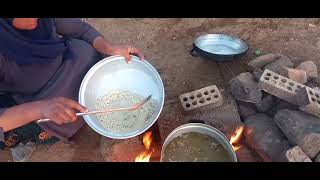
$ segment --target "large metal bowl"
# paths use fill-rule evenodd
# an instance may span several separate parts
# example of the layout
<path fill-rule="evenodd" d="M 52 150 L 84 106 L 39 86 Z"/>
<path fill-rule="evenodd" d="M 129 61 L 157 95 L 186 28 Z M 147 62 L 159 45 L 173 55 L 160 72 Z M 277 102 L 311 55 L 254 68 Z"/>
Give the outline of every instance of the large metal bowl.
<path fill-rule="evenodd" d="M 162 110 L 164 103 L 164 87 L 160 76 L 156 70 L 146 60 L 142 61 L 137 56 L 132 56 L 132 62 L 129 64 L 126 63 L 124 57 L 120 56 L 111 56 L 102 60 L 93 66 L 88 72 L 84 78 L 80 87 L 79 96 L 79 103 L 85 106 L 89 110 L 96 110 L 95 106 L 97 99 L 105 95 L 111 91 L 120 89 L 123 90 L 127 90 L 133 93 L 146 97 L 151 94 L 152 95 L 152 99 L 156 101 L 158 105 L 155 113 L 142 128 L 134 131 L 122 134 L 108 131 L 99 123 L 96 116 L 92 115 L 83 116 L 86 122 L 93 130 L 106 137 L 117 139 L 124 139 L 134 137 L 144 132 L 154 124 L 158 118 Z"/>
<path fill-rule="evenodd" d="M 162 148 L 161 153 L 161 157 L 160 161 L 164 163 L 163 157 L 164 159 L 164 151 L 168 144 L 174 139 L 179 136 L 180 136 L 185 133 L 195 132 L 205 134 L 212 137 L 213 138 L 219 142 L 227 151 L 230 157 L 232 162 L 237 162 L 237 158 L 236 154 L 233 149 L 232 146 L 226 136 L 221 132 L 217 129 L 211 126 L 201 123 L 189 123 L 180 126 L 173 130 L 168 136 L 164 142 Z"/>

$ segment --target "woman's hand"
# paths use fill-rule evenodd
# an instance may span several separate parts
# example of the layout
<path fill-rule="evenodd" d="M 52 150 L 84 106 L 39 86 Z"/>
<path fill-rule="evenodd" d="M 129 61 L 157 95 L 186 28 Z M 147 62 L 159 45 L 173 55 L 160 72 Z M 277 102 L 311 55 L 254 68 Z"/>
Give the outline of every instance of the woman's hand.
<path fill-rule="evenodd" d="M 42 118 L 47 118 L 53 121 L 58 124 L 70 123 L 76 121 L 77 117 L 76 114 L 77 110 L 79 112 L 85 112 L 88 110 L 87 109 L 75 101 L 74 101 L 70 99 L 59 97 L 60 98 L 56 98 L 48 100 L 42 101 L 40 111 Z"/>
<path fill-rule="evenodd" d="M 128 64 L 131 60 L 131 56 L 129 55 L 134 55 L 138 56 L 142 61 L 144 59 L 144 55 L 140 52 L 140 50 L 132 46 L 126 45 L 113 45 L 111 48 L 110 56 L 111 55 L 119 55 L 124 56 Z"/>
<path fill-rule="evenodd" d="M 98 52 L 109 55 L 120 55 L 125 57 L 125 59 L 127 62 L 128 64 L 131 60 L 131 56 L 129 55 L 135 55 L 139 57 L 142 61 L 144 59 L 144 55 L 142 54 L 140 50 L 132 46 L 126 45 L 117 45 L 109 44 L 102 36 L 98 37 L 93 41 L 93 46 Z"/>

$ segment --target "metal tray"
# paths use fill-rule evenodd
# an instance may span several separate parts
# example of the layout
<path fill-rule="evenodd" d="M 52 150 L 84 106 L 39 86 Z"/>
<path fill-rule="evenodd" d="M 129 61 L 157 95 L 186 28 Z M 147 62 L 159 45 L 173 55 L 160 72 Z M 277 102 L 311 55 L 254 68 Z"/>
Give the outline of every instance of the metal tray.
<path fill-rule="evenodd" d="M 217 61 L 221 61 L 232 60 L 244 54 L 248 51 L 249 47 L 247 43 L 239 38 L 232 36 L 221 34 L 207 34 L 199 37 L 194 41 L 193 45 L 193 49 L 190 51 L 191 55 L 196 56 L 201 55 L 211 59 L 213 59 Z"/>

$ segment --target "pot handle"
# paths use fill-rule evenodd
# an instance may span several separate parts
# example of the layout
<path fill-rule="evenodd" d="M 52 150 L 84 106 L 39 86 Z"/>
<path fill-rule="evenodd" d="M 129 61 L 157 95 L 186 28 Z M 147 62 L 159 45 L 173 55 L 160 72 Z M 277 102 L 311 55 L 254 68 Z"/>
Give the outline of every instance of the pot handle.
<path fill-rule="evenodd" d="M 198 57 L 199 55 L 195 49 L 193 47 L 193 49 L 189 51 L 192 56 L 194 57 Z"/>

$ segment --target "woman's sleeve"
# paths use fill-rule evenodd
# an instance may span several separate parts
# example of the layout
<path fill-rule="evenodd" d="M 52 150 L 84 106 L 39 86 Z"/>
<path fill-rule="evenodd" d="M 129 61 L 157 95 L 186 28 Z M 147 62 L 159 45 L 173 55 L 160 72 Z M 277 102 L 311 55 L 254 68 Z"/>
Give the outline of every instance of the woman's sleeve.
<path fill-rule="evenodd" d="M 87 42 L 92 45 L 93 42 L 97 37 L 102 36 L 96 29 L 87 23 L 82 21 L 80 18 L 56 18 L 55 20 L 56 32 L 61 35 L 65 37 L 73 38 L 77 39 L 81 39 Z"/>

